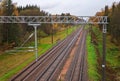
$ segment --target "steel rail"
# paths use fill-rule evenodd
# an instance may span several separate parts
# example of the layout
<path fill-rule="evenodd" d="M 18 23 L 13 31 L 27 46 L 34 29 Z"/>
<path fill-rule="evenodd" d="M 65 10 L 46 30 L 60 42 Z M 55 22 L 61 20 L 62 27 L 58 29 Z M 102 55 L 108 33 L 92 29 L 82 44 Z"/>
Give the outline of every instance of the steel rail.
<path fill-rule="evenodd" d="M 35 64 L 39 65 L 39 63 L 41 63 L 45 58 L 46 60 L 46 56 L 47 58 L 50 54 L 51 53 L 58 49 L 58 48 L 61 44 L 65 45 L 63 43 L 68 40 L 66 39 L 62 41 L 57 45 L 56 45 L 51 49 L 41 56 L 38 60 L 42 60 L 37 62 L 36 61 L 32 63 L 26 68 L 16 76 L 14 77 L 15 78 L 10 81 L 14 81 L 14 79 L 20 77 L 18 76 L 23 75 L 23 73 L 30 69 L 31 68 L 33 68 L 33 70 L 36 68 Z M 25 74 L 27 75 L 32 71 L 28 71 L 29 72 Z M 68 36 L 67 38 L 69 38 Z M 33 67 L 33 66 L 34 66 L 35 67 Z"/>
<path fill-rule="evenodd" d="M 69 48 L 69 50 L 67 50 L 63 59 L 63 60 L 60 61 L 60 62 L 54 70 L 46 81 L 48 80 L 49 81 L 56 81 L 58 76 L 59 76 L 59 74 L 61 70 L 62 69 L 64 64 L 67 59 L 67 58 L 69 55 L 71 51 L 78 39 L 77 39 L 81 34 L 82 31 L 79 31 L 76 36 L 75 39 L 74 41 L 73 39 L 73 42 Z M 72 42 L 72 41 L 71 40 L 71 42 Z"/>
<path fill-rule="evenodd" d="M 69 42 L 67 40 L 68 38 L 71 38 L 72 39 L 70 36 L 67 37 L 67 39 L 64 40 L 63 42 L 60 43 L 59 44 L 58 46 L 53 47 L 53 49 L 51 49 L 47 53 L 41 56 L 41 57 L 38 59 L 42 61 L 39 61 L 36 63 L 36 62 L 34 62 L 29 66 L 23 70 L 23 71 L 13 78 L 11 81 L 16 81 L 17 78 L 18 80 L 25 80 L 26 77 L 30 76 L 30 74 L 32 74 L 33 73 L 33 70 L 35 71 L 37 68 L 40 67 L 41 64 L 40 63 L 42 63 L 46 59 L 46 57 L 48 57 L 50 55 L 52 56 L 52 54 L 51 53 L 56 50 L 57 51 L 56 49 L 60 49 L 60 48 L 58 48 L 61 44 L 62 43 L 63 46 L 65 44 L 65 41 Z M 25 75 L 24 75 L 24 72 L 27 72 L 27 73 L 25 73 Z M 32 68 L 32 70 L 29 69 Z M 23 76 L 21 77 L 21 75 Z M 20 78 L 18 78 L 19 76 Z M 42 59 L 42 60 L 41 59 Z M 36 65 L 35 65 L 36 64 Z M 23 75 L 22 75 L 23 74 Z"/>
<path fill-rule="evenodd" d="M 54 71 L 56 68 L 56 66 L 58 66 L 60 62 L 61 64 L 61 60 L 62 61 L 65 56 L 66 58 L 66 55 L 69 55 L 65 53 L 69 50 L 69 46 L 70 48 L 72 44 L 78 35 L 76 35 L 72 41 L 71 41 L 69 45 L 67 45 L 64 49 L 63 47 L 63 51 L 62 49 L 59 54 L 53 61 L 52 63 L 51 61 L 51 65 L 50 63 L 47 68 L 43 71 L 42 72 L 35 81 L 39 81 L 43 80 L 44 81 L 48 81 L 51 75 Z"/>
<path fill-rule="evenodd" d="M 79 45 L 77 49 L 74 57 L 69 69 L 68 70 L 67 75 L 66 73 L 65 81 L 83 81 L 81 80 L 83 73 L 82 75 L 84 64 L 84 57 L 85 53 L 84 55 L 85 51 L 84 48 L 85 50 L 85 44 L 84 46 L 85 42 L 85 34 L 84 32 L 81 40 L 80 39 Z M 81 73 L 81 71 L 82 71 L 82 72 Z"/>

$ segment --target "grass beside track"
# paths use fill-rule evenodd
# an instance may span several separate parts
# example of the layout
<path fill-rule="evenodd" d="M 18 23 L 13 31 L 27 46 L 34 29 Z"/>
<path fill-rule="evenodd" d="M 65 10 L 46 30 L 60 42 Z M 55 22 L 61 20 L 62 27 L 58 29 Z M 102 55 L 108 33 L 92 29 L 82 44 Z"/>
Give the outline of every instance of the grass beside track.
<path fill-rule="evenodd" d="M 107 81 L 111 81 L 111 79 L 112 77 L 110 76 L 114 76 L 119 79 L 116 81 L 119 81 L 120 79 L 119 80 L 120 76 L 119 78 L 120 74 L 120 46 L 118 46 L 111 42 L 111 37 L 107 32 L 106 41 L 106 59 L 107 63 L 106 61 L 107 68 L 106 72 L 107 76 L 106 77 Z M 98 43 L 99 44 L 97 48 L 98 48 L 102 58 L 102 40 L 103 42 L 102 37 L 102 31 L 100 31 L 98 27 L 94 27 L 93 31 L 94 31 L 97 37 Z"/>
<path fill-rule="evenodd" d="M 23 53 L 17 52 L 19 53 L 9 54 L 8 53 L 2 54 L 0 56 L 0 81 L 7 81 L 14 75 L 19 72 L 33 61 L 35 60 L 35 56 L 34 53 L 28 52 L 21 52 Z M 41 39 L 40 42 L 40 44 L 38 44 L 38 51 L 39 49 L 38 53 L 38 57 L 39 56 L 44 53 L 54 45 L 56 44 L 56 40 L 58 39 L 62 39 L 61 40 L 65 38 L 67 36 L 66 34 L 66 30 L 62 30 L 64 31 L 57 32 L 54 36 L 54 44 L 51 44 L 51 36 L 46 37 Z M 75 27 L 70 28 L 68 30 L 68 34 L 72 33 L 75 29 Z"/>
<path fill-rule="evenodd" d="M 91 42 L 91 39 L 90 34 L 88 34 L 87 39 L 87 51 L 88 55 L 87 59 L 88 65 L 88 77 L 89 81 L 99 81 L 99 76 L 101 75 L 98 74 L 97 65 L 97 57 L 94 46 Z"/>

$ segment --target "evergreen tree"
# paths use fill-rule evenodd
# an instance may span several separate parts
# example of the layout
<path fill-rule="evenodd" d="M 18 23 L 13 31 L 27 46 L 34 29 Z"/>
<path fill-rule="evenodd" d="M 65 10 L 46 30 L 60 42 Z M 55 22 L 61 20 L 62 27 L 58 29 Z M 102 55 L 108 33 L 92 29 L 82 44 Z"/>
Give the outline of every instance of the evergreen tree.
<path fill-rule="evenodd" d="M 2 33 L 3 37 L 2 42 L 5 43 L 9 44 L 15 42 L 13 43 L 17 44 L 17 40 L 20 40 L 18 39 L 20 35 L 19 32 L 19 26 L 16 24 L 3 24 L 2 27 Z M 14 5 L 13 5 L 11 0 L 6 0 L 4 3 L 4 10 L 3 15 L 6 16 L 13 16 L 14 14 L 13 15 L 14 9 Z M 14 34 L 13 35 L 13 33 L 14 33 Z"/>
<path fill-rule="evenodd" d="M 112 37 L 115 38 L 118 43 L 119 43 L 120 37 L 120 19 L 119 21 L 120 17 L 120 3 L 118 4 L 117 5 L 114 10 L 114 14 L 113 12 L 111 19 L 112 30 L 111 28 L 112 32 Z"/>

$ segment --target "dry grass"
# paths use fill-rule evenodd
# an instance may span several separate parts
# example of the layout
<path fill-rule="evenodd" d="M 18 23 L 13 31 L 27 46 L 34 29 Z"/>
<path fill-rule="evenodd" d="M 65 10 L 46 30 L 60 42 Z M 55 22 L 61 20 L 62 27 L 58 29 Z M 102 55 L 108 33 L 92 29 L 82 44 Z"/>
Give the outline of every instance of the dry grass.
<path fill-rule="evenodd" d="M 20 71 L 24 68 L 34 60 L 35 60 L 35 58 L 34 53 L 30 52 L 30 53 L 21 52 L 23 53 L 17 53 L 11 54 L 5 53 L 0 55 L 0 81 L 7 81 L 14 75 Z M 45 38 L 42 38 L 40 42 L 42 43 L 38 45 L 39 53 L 38 51 L 39 56 L 45 52 L 47 50 L 52 47 L 51 40 L 51 36 L 49 36 Z M 59 32 L 55 35 L 54 36 L 54 45 L 57 39 L 61 39 L 61 40 L 65 38 L 66 36 L 66 30 Z M 69 33 L 73 32 L 72 31 L 72 29 L 69 29 Z"/>

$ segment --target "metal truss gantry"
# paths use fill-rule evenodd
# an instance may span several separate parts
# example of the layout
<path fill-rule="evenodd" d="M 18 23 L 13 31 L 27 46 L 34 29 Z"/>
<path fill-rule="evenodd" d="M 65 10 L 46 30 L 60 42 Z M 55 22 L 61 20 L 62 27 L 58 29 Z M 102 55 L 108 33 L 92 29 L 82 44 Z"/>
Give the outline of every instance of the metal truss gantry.
<path fill-rule="evenodd" d="M 107 24 L 107 16 L 0 16 L 0 23 L 70 23 L 85 24 Z"/>

